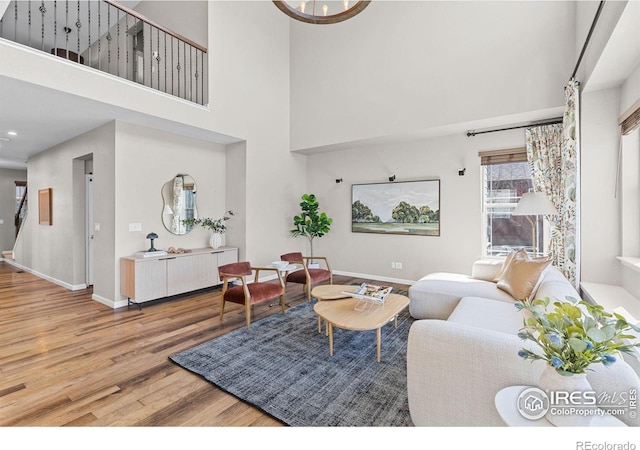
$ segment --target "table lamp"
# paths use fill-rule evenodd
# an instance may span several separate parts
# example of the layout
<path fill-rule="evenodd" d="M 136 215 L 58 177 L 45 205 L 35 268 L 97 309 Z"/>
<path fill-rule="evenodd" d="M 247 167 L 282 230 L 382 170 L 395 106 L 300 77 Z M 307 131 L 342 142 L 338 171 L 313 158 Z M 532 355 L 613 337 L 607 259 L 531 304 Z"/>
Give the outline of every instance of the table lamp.
<path fill-rule="evenodd" d="M 151 252 L 157 251 L 156 250 L 154 246 L 154 240 L 158 238 L 158 236 L 156 233 L 152 232 L 153 233 L 149 233 L 146 237 L 148 239 L 150 239 L 151 243 L 151 245 L 148 251 Z"/>

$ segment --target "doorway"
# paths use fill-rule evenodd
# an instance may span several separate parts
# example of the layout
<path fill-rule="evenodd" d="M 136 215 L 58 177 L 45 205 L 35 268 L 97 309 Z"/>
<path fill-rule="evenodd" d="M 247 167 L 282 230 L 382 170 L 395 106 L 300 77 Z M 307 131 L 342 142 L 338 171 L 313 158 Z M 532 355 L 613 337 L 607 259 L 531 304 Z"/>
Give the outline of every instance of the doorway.
<path fill-rule="evenodd" d="M 93 193 L 93 173 L 85 174 L 85 240 L 86 244 L 85 247 L 86 251 L 85 264 L 86 287 L 93 286 L 93 268 L 94 246 L 94 230 Z"/>

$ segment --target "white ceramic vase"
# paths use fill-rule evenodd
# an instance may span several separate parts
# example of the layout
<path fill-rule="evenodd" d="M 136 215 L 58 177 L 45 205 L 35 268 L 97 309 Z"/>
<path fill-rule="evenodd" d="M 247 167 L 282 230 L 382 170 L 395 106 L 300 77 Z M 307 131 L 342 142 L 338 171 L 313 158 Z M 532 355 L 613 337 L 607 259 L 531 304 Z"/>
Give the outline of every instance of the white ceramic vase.
<path fill-rule="evenodd" d="M 585 374 L 574 374 L 569 376 L 565 376 L 558 373 L 551 365 L 547 365 L 541 374 L 537 385 L 549 396 L 550 402 L 549 410 L 545 416 L 549 422 L 558 427 L 580 427 L 589 426 L 593 416 L 590 412 L 597 406 L 585 404 L 589 401 L 583 397 L 582 393 L 593 390 Z M 571 396 L 572 393 L 576 400 L 567 400 L 566 396 Z M 573 409 L 575 411 L 572 415 L 568 413 Z"/>
<path fill-rule="evenodd" d="M 209 244 L 210 246 L 211 247 L 215 249 L 219 248 L 222 244 L 222 235 L 219 233 L 213 233 L 210 238 Z"/>

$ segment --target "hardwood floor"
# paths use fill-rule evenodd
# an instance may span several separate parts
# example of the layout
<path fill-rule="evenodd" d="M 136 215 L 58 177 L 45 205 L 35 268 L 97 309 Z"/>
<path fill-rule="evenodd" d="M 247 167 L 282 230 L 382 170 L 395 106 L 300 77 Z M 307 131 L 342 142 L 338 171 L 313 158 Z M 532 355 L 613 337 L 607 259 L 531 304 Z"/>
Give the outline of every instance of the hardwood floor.
<path fill-rule="evenodd" d="M 134 306 L 114 310 L 91 299 L 92 290 L 70 291 L 0 261 L 0 427 L 44 426 L 51 427 L 137 427 L 168 426 L 280 427 L 280 422 L 218 389 L 212 384 L 172 363 L 167 357 L 245 325 L 243 306 L 227 304 L 224 322 L 218 319 L 220 287 L 175 298 L 148 303 L 140 310 Z M 301 285 L 288 285 L 287 300 L 291 307 L 305 301 Z M 255 306 L 253 321 L 279 312 L 279 308 L 264 304 Z M 343 284 L 363 280 L 335 275 L 334 284 Z M 399 289 L 408 289 L 403 285 L 394 285 Z"/>

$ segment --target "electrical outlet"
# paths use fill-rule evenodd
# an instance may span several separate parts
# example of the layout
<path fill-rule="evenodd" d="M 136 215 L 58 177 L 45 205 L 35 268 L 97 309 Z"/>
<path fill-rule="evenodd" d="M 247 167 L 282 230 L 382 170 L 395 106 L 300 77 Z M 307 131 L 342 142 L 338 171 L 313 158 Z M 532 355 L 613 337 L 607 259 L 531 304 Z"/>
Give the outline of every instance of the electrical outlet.
<path fill-rule="evenodd" d="M 394 269 L 396 268 L 396 262 L 391 262 L 391 268 Z"/>
<path fill-rule="evenodd" d="M 402 269 L 402 263 L 400 262 L 396 262 L 396 269 Z"/>
<path fill-rule="evenodd" d="M 129 231 L 132 232 L 137 231 L 141 231 L 142 229 L 142 224 L 140 223 L 129 223 Z"/>

